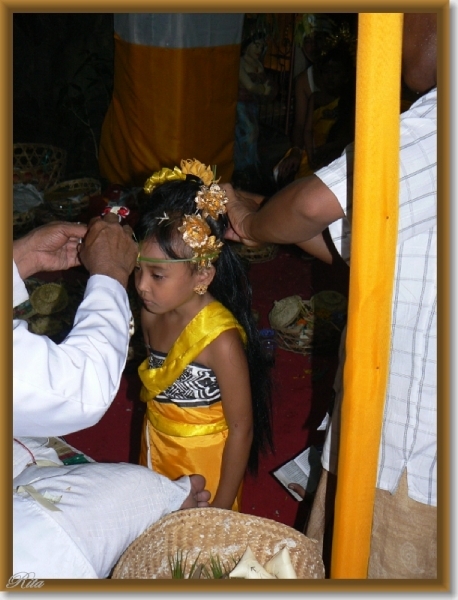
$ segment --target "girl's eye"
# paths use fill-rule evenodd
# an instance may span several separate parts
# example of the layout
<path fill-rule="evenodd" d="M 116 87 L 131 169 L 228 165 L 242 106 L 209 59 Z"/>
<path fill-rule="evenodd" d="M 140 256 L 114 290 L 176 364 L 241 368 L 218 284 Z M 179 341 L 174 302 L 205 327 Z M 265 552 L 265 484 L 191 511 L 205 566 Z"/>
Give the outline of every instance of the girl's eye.
<path fill-rule="evenodd" d="M 160 280 L 162 280 L 164 277 L 161 275 L 160 275 L 153 273 L 152 275 L 153 279 Z"/>

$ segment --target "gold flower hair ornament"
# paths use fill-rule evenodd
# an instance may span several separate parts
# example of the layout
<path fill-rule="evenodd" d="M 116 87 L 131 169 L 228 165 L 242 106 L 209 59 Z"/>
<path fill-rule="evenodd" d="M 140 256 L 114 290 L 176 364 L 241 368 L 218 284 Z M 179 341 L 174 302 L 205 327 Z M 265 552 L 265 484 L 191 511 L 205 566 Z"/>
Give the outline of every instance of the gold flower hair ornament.
<path fill-rule="evenodd" d="M 185 179 L 187 174 L 191 174 L 200 178 L 203 183 L 195 197 L 196 213 L 192 215 L 185 215 L 182 224 L 177 230 L 182 234 L 183 240 L 193 251 L 193 257 L 185 259 L 151 259 L 138 255 L 138 261 L 155 262 L 196 262 L 199 269 L 208 268 L 219 256 L 223 242 L 217 241 L 205 219 L 209 217 L 215 220 L 221 215 L 227 212 L 226 206 L 227 198 L 225 191 L 221 189 L 215 180 L 215 166 L 214 170 L 195 159 L 187 159 L 180 162 L 181 170 L 176 166 L 173 170 L 164 168 L 152 175 L 145 184 L 144 189 L 146 193 L 151 193 L 155 187 L 170 180 Z M 169 220 L 169 216 L 164 212 L 163 216 L 157 218 L 160 223 Z"/>
<path fill-rule="evenodd" d="M 208 187 L 205 185 L 201 187 L 196 196 L 195 200 L 197 209 L 201 211 L 204 218 L 208 217 L 208 216 L 215 220 L 217 220 L 219 216 L 227 212 L 226 205 L 228 200 L 225 191 L 221 189 L 217 183 L 213 183 Z"/>
<path fill-rule="evenodd" d="M 215 179 L 215 174 L 213 170 L 208 166 L 207 166 L 195 159 L 182 159 L 180 165 L 182 173 L 195 175 L 200 178 L 203 182 L 205 186 L 210 186 Z"/>
<path fill-rule="evenodd" d="M 180 164 L 180 168 L 176 166 L 172 169 L 165 167 L 151 175 L 144 184 L 144 188 L 145 193 L 150 194 L 158 186 L 168 181 L 179 180 L 185 180 L 187 174 L 191 174 L 197 176 L 203 181 L 204 185 L 208 186 L 214 181 L 215 175 L 214 171 L 208 166 L 195 159 L 183 159 Z"/>
<path fill-rule="evenodd" d="M 193 251 L 192 261 L 197 263 L 199 269 L 208 268 L 211 264 L 219 256 L 223 242 L 217 241 L 215 236 L 211 234 L 211 230 L 208 224 L 202 215 L 198 214 L 192 215 L 185 215 L 182 224 L 177 230 L 182 234 L 183 240 Z"/>

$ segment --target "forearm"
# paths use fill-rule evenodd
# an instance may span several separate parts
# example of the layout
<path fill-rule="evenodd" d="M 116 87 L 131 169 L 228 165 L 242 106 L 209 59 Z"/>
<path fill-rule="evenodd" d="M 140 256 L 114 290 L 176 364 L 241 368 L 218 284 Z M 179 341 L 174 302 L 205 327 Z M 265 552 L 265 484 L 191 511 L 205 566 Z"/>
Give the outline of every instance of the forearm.
<path fill-rule="evenodd" d="M 322 234 L 319 235 L 307 241 L 296 244 L 306 252 L 328 264 L 332 264 L 333 260 L 332 254 L 327 246 Z"/>
<path fill-rule="evenodd" d="M 211 505 L 214 507 L 230 509 L 233 504 L 245 473 L 252 441 L 252 428 L 237 428 L 237 431 L 230 430 L 224 449 L 223 454 L 220 480 L 215 498 L 211 500 Z"/>
<path fill-rule="evenodd" d="M 297 244 L 314 238 L 318 235 L 331 223 L 345 216 L 341 207 L 336 197 L 318 177 L 312 176 L 302 179 L 296 180 L 272 196 L 269 201 L 258 212 L 247 215 L 243 222 L 244 237 L 259 243 Z"/>

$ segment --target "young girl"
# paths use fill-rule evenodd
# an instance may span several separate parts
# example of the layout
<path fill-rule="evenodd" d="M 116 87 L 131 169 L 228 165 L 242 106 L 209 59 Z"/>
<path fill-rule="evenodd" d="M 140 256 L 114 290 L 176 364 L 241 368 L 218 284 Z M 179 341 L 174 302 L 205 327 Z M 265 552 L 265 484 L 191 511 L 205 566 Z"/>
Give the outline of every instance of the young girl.
<path fill-rule="evenodd" d="M 138 368 L 143 385 L 140 397 L 147 405 L 142 437 L 141 463 L 173 479 L 185 474 L 202 473 L 212 494 L 211 506 L 239 510 L 241 486 L 246 469 L 256 474 L 259 453 L 272 446 L 270 415 L 270 387 L 268 370 L 251 310 L 251 290 L 242 261 L 223 240 L 227 223 L 225 194 L 214 181 L 212 171 L 197 161 L 181 161 L 181 169 L 164 169 L 147 180 L 145 190 L 149 197 L 137 231 L 140 249 L 135 275 L 136 288 L 142 302 L 141 321 L 148 357 Z"/>

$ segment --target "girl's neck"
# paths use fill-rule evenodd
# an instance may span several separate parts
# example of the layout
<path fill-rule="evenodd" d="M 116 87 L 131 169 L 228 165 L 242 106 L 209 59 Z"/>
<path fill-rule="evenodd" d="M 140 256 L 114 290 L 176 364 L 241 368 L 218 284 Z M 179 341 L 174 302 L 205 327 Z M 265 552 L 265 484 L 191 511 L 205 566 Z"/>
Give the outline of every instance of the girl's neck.
<path fill-rule="evenodd" d="M 195 301 L 191 301 L 168 312 L 155 316 L 154 320 L 151 325 L 148 335 L 150 346 L 156 350 L 168 353 L 175 342 L 183 331 L 194 317 L 206 306 L 215 299 L 207 292 L 206 294 L 195 298 Z"/>

